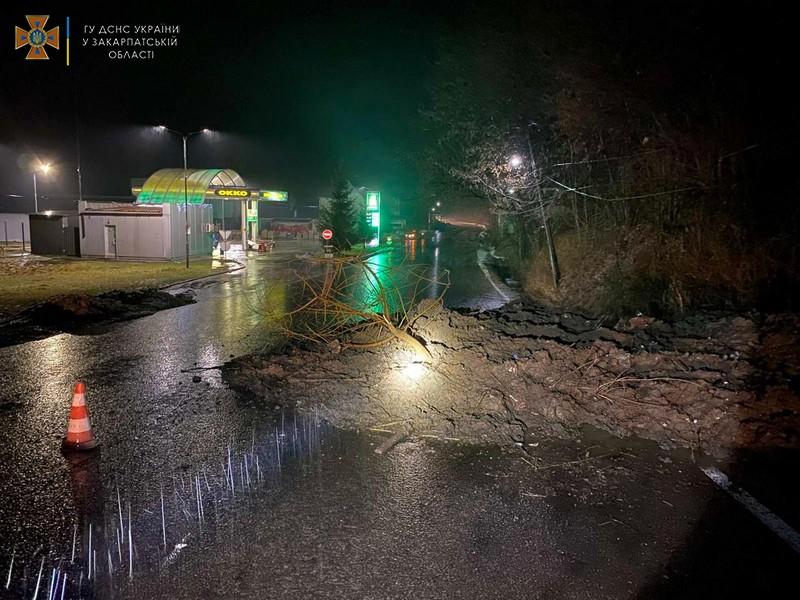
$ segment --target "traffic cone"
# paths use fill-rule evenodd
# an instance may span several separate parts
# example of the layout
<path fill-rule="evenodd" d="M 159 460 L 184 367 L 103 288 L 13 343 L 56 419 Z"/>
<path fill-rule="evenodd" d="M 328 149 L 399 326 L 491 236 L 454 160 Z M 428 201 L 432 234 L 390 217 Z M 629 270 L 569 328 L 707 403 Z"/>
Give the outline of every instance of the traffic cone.
<path fill-rule="evenodd" d="M 73 391 L 73 398 L 69 416 L 67 432 L 62 444 L 62 450 L 89 450 L 95 448 L 99 443 L 93 434 L 85 399 L 85 384 L 79 381 L 75 383 Z"/>

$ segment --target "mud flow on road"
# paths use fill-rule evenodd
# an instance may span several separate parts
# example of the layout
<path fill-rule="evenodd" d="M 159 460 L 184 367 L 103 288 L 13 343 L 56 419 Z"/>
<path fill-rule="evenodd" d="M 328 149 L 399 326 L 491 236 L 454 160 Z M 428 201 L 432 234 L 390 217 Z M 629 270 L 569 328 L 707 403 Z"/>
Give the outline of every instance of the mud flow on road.
<path fill-rule="evenodd" d="M 4 420 L 0 457 L 0 598 L 79 598 L 653 598 L 730 597 L 780 589 L 796 570 L 798 559 L 789 547 L 700 471 L 690 454 L 661 451 L 655 444 L 614 438 L 588 429 L 578 440 L 526 440 L 525 445 L 479 446 L 412 436 L 381 457 L 374 452 L 388 433 L 335 430 L 316 414 L 295 415 L 275 401 L 238 392 L 223 383 L 218 367 L 230 359 L 262 349 L 274 341 L 265 333 L 263 305 L 288 302 L 292 269 L 273 256 L 251 261 L 246 270 L 179 288 L 192 293 L 197 302 L 120 324 L 97 335 L 61 335 L 0 349 L 0 417 Z M 781 453 L 769 464 L 759 455 L 718 465 L 796 528 L 796 492 L 784 475 L 797 457 Z M 503 303 L 463 246 L 445 244 L 407 256 L 399 251 L 391 260 L 427 261 L 458 273 L 450 301 L 490 308 Z M 100 447 L 93 453 L 65 457 L 60 451 L 73 382 L 86 381 L 89 410 Z"/>

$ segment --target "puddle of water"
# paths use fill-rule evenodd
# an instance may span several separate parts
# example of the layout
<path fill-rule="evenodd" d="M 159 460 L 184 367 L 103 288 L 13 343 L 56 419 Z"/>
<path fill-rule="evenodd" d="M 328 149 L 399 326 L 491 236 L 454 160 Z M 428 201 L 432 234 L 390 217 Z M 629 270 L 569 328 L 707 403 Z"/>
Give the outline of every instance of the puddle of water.
<path fill-rule="evenodd" d="M 324 442 L 329 427 L 316 417 L 282 416 L 275 427 L 258 433 L 254 429 L 251 439 L 220 448 L 218 464 L 206 464 L 161 480 L 157 497 L 136 496 L 104 481 L 98 454 L 69 455 L 70 487 L 77 511 L 70 527 L 71 537 L 33 548 L 25 539 L 5 540 L 4 546 L 10 545 L 7 560 L 0 564 L 3 590 L 8 597 L 30 598 L 38 589 L 39 598 L 81 597 L 85 598 L 114 597 L 141 578 L 152 577 L 175 563 L 184 549 L 212 542 L 220 529 L 261 494 L 273 494 L 281 487 L 285 474 L 291 477 L 292 471 L 316 460 Z"/>

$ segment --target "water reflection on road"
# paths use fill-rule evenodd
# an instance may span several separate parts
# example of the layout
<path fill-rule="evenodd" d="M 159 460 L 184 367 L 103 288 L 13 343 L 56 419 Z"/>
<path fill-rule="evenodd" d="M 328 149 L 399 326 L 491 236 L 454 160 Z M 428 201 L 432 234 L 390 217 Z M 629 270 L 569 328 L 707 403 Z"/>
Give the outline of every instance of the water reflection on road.
<path fill-rule="evenodd" d="M 100 335 L 76 336 L 64 334 L 0 350 L 0 417 L 4 417 L 0 461 L 6 468 L 0 484 L 0 570 L 15 556 L 15 564 L 31 576 L 42 556 L 70 547 L 75 528 L 88 506 L 104 505 L 105 511 L 95 508 L 96 528 L 113 515 L 113 489 L 132 501 L 134 516 L 144 508 L 143 499 L 157 498 L 165 481 L 203 465 L 217 464 L 226 447 L 245 444 L 256 431 L 271 427 L 273 415 L 265 412 L 259 398 L 244 397 L 224 386 L 215 367 L 230 359 L 262 348 L 271 341 L 265 307 L 284 311 L 291 304 L 291 265 L 269 257 L 252 260 L 245 270 L 183 286 L 196 294 L 197 303 L 118 325 Z M 474 263 L 474 249 L 443 245 L 439 248 L 414 245 L 382 256 L 386 264 L 429 264 L 432 273 L 449 268 L 455 275 L 446 301 L 452 305 L 497 303 Z M 72 383 L 79 379 L 85 381 L 92 422 L 103 446 L 89 464 L 76 465 L 64 459 L 58 448 L 64 433 Z"/>
<path fill-rule="evenodd" d="M 459 240 L 443 236 L 438 244 L 425 240 L 419 240 L 409 243 L 389 254 L 390 265 L 408 262 L 413 264 L 428 265 L 428 272 L 432 280 L 441 281 L 444 270 L 450 273 L 450 285 L 445 296 L 445 304 L 450 307 L 467 307 L 485 310 L 496 308 L 507 302 L 489 282 L 479 267 L 476 260 L 476 243 L 470 239 Z M 436 297 L 442 292 L 438 286 L 433 286 L 428 291 L 429 297 Z"/>
<path fill-rule="evenodd" d="M 0 461 L 5 466 L 0 488 L 0 556 L 7 559 L 17 547 L 17 564 L 21 567 L 37 548 L 46 553 L 50 547 L 69 543 L 83 494 L 73 494 L 74 469 L 60 453 L 60 439 L 64 433 L 72 383 L 78 379 L 85 380 L 92 421 L 102 445 L 92 471 L 99 473 L 107 491 L 117 485 L 138 498 L 152 496 L 160 479 L 179 471 L 184 465 L 206 462 L 227 443 L 264 420 L 251 399 L 239 397 L 221 383 L 218 371 L 183 372 L 194 367 L 215 367 L 230 358 L 259 348 L 265 341 L 259 334 L 263 318 L 257 310 L 254 291 L 265 285 L 274 299 L 285 287 L 285 277 L 280 270 L 263 266 L 188 286 L 197 292 L 198 303 L 115 326 L 106 334 L 87 336 L 60 335 L 0 350 L 0 404 L 8 408 L 0 413 L 4 417 Z M 200 382 L 192 382 L 195 375 L 202 376 Z"/>

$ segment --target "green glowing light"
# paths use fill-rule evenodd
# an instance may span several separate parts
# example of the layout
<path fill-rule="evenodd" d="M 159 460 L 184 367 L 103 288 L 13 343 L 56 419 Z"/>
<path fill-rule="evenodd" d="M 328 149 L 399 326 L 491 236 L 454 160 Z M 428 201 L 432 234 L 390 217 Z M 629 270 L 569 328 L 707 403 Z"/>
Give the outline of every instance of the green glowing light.
<path fill-rule="evenodd" d="M 288 192 L 284 191 L 268 190 L 259 190 L 259 198 L 265 200 L 280 202 L 288 202 Z"/>
<path fill-rule="evenodd" d="M 378 211 L 380 206 L 380 192 L 375 191 L 367 192 L 366 202 L 366 206 L 368 211 Z"/>

